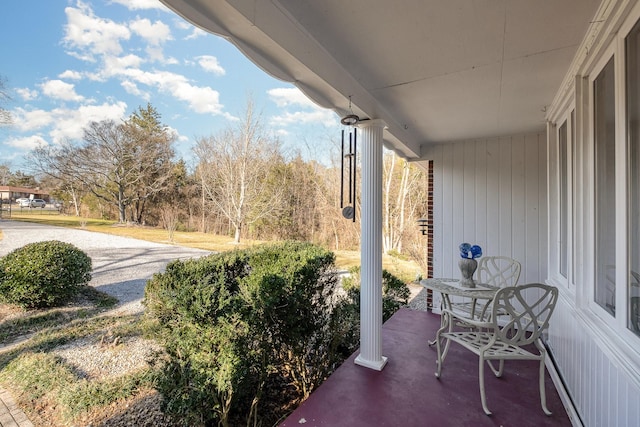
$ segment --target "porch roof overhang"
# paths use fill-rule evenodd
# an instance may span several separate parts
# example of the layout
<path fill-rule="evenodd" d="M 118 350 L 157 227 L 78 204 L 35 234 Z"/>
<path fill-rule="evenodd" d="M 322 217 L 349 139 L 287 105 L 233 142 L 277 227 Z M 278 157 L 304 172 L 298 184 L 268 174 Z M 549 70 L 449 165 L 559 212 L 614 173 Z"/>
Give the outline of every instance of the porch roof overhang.
<path fill-rule="evenodd" d="M 405 0 L 399 3 L 380 0 L 269 0 L 161 0 L 168 7 L 198 27 L 226 38 L 266 72 L 279 79 L 293 83 L 320 106 L 334 110 L 340 116 L 353 113 L 362 118 L 382 119 L 387 125 L 384 136 L 385 146 L 405 158 L 418 160 L 429 145 L 475 138 L 486 138 L 540 131 L 545 128 L 545 111 L 551 103 L 601 2 L 597 0 L 450 0 Z"/>

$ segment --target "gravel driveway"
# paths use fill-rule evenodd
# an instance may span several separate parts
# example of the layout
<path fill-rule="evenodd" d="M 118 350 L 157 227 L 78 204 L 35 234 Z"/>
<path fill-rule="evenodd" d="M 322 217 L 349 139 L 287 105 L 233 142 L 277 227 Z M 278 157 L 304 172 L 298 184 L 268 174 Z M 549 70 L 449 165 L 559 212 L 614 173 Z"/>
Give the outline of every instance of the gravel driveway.
<path fill-rule="evenodd" d="M 8 220 L 0 220 L 0 229 L 4 235 L 0 243 L 0 256 L 3 256 L 15 249 L 33 242 L 49 240 L 57 240 L 73 244 L 87 253 L 92 258 L 93 272 L 90 285 L 119 299 L 120 303 L 115 310 L 119 311 L 136 312 L 144 310 L 141 302 L 146 282 L 155 273 L 163 271 L 167 263 L 172 260 L 198 257 L 212 253 L 207 251 L 177 246 L 161 244 L 82 230 Z"/>

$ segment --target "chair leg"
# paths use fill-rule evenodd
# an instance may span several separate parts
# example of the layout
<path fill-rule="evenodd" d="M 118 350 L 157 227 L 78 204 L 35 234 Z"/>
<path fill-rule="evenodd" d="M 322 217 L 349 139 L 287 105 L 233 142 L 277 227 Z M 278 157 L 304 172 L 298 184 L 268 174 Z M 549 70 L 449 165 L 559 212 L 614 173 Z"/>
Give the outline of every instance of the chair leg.
<path fill-rule="evenodd" d="M 497 377 L 501 377 L 503 373 L 504 369 L 504 363 L 505 363 L 504 359 L 500 359 L 499 364 L 499 369 L 497 374 L 496 375 Z"/>
<path fill-rule="evenodd" d="M 540 395 L 541 401 L 541 405 L 543 410 L 546 415 L 552 415 L 552 412 L 547 408 L 546 403 L 545 380 L 545 359 L 544 354 L 540 361 L 539 378 Z"/>
<path fill-rule="evenodd" d="M 546 415 L 552 415 L 552 412 L 547 409 L 546 403 L 545 380 L 545 366 L 546 350 L 542 341 L 539 339 L 534 342 L 539 351 L 541 356 L 540 362 L 539 373 L 539 382 L 541 405 L 543 410 Z"/>
<path fill-rule="evenodd" d="M 453 322 L 446 312 L 442 314 L 441 328 L 437 331 L 435 341 L 437 352 L 437 370 L 435 374 L 436 378 L 440 378 L 441 373 L 442 365 L 447 354 L 450 344 L 450 340 L 447 338 L 441 338 L 441 334 L 447 329 L 449 333 L 453 331 Z"/>
<path fill-rule="evenodd" d="M 435 376 L 439 379 L 441 375 L 442 364 L 447 353 L 443 353 L 442 346 L 442 339 L 440 338 L 440 334 L 438 333 L 435 341 L 437 353 L 436 367 L 437 369 L 435 373 Z M 446 347 L 448 344 L 448 339 L 444 339 L 447 341 Z"/>
<path fill-rule="evenodd" d="M 486 415 L 491 415 L 492 413 L 487 407 L 485 391 L 484 380 L 484 364 L 485 360 L 481 355 L 479 358 L 479 384 L 481 399 L 482 406 L 484 411 Z"/>
<path fill-rule="evenodd" d="M 504 368 L 504 359 L 499 359 L 498 369 L 496 369 L 492 361 L 493 360 L 486 360 L 487 364 L 496 377 L 500 378 L 502 376 Z"/>

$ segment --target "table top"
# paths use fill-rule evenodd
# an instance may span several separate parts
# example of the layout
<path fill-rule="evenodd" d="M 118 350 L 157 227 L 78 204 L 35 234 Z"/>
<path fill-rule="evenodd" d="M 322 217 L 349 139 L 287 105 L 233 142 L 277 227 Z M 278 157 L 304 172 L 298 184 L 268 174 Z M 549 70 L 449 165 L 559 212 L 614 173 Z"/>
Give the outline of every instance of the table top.
<path fill-rule="evenodd" d="M 420 284 L 426 288 L 448 295 L 468 297 L 478 299 L 492 299 L 499 288 L 491 286 L 487 284 L 476 284 L 476 287 L 472 288 L 460 286 L 460 279 L 444 278 L 431 278 L 421 280 Z"/>

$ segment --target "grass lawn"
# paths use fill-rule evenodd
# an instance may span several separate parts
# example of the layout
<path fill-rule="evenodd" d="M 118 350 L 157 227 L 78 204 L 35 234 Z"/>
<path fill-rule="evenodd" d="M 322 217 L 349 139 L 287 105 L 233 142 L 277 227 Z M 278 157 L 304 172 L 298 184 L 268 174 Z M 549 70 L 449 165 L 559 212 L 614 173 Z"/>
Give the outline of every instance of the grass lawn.
<path fill-rule="evenodd" d="M 125 225 L 112 221 L 77 217 L 64 215 L 60 215 L 56 212 L 43 212 L 37 211 L 33 213 L 12 213 L 11 219 L 47 224 L 64 227 L 80 228 L 92 231 L 150 241 L 158 243 L 171 244 L 219 252 L 245 248 L 257 244 L 265 243 L 264 241 L 242 240 L 240 244 L 236 245 L 231 237 L 198 232 L 184 232 L 176 231 L 173 235 L 173 243 L 169 238 L 169 233 L 165 229 L 133 225 Z M 394 257 L 384 254 L 383 259 L 383 268 L 406 282 L 413 281 L 420 269 L 417 263 L 411 260 Z M 360 255 L 359 251 L 335 250 L 336 258 L 336 265 L 341 269 L 347 269 L 360 265 Z"/>

